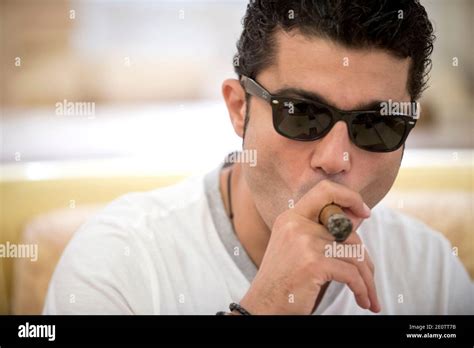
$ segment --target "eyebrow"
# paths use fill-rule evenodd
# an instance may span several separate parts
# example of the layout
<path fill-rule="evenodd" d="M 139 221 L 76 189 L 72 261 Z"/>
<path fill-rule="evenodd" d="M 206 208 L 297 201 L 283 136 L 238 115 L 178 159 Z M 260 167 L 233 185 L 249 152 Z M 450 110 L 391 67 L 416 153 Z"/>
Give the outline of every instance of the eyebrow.
<path fill-rule="evenodd" d="M 285 97 L 298 97 L 309 100 L 318 102 L 329 106 L 335 109 L 340 110 L 336 107 L 325 98 L 319 94 L 315 92 L 309 91 L 303 89 L 290 87 L 284 87 L 275 91 L 273 94 L 274 95 Z M 358 104 L 354 110 L 379 110 L 381 107 L 382 100 L 374 100 L 369 102 L 365 103 Z"/>

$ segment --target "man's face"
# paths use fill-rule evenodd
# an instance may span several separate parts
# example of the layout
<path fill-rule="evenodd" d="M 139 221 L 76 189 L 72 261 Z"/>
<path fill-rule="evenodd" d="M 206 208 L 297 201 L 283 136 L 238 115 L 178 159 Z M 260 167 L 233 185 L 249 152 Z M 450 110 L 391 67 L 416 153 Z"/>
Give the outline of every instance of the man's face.
<path fill-rule="evenodd" d="M 250 119 L 245 135 L 244 149 L 257 149 L 258 161 L 255 167 L 243 166 L 244 175 L 251 190 L 257 209 L 265 222 L 270 228 L 278 215 L 288 208 L 292 200 L 296 202 L 317 183 L 325 178 L 346 186 L 360 193 L 368 206 L 373 207 L 384 197 L 391 187 L 399 170 L 403 148 L 387 153 L 368 152 L 357 147 L 350 141 L 346 124 L 342 121 L 338 122 L 324 138 L 308 142 L 290 140 L 278 134 L 273 128 L 271 106 L 260 98 L 252 97 L 249 110 Z M 288 34 L 281 31 L 277 35 L 277 54 L 274 64 L 263 70 L 255 79 L 272 94 L 283 88 L 295 88 L 315 93 L 323 98 L 325 102 L 341 110 L 356 110 L 375 101 L 410 101 L 407 86 L 409 59 L 402 59 L 395 57 L 391 53 L 375 49 L 349 49 L 326 39 L 309 38 L 297 33 Z"/>

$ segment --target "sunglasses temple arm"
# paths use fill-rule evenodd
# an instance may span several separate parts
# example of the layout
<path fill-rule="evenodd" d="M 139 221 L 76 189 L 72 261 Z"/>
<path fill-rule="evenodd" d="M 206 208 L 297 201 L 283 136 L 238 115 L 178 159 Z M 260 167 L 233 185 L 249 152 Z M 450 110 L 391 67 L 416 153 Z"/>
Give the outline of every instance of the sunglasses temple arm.
<path fill-rule="evenodd" d="M 242 76 L 241 81 L 242 84 L 245 91 L 250 94 L 254 96 L 260 97 L 269 102 L 271 101 L 271 97 L 270 93 L 261 86 L 255 81 L 253 79 L 249 78 L 246 76 Z"/>

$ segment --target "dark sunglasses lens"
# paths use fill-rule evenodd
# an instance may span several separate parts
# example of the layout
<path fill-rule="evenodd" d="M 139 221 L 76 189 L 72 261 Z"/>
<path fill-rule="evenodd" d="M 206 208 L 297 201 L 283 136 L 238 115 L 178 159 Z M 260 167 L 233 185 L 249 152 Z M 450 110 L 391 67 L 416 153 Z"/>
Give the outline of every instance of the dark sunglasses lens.
<path fill-rule="evenodd" d="M 321 107 L 305 102 L 300 102 L 279 100 L 278 104 L 274 106 L 274 120 L 275 126 L 278 132 L 286 137 L 297 140 L 314 140 L 321 136 L 330 127 L 332 119 L 330 112 L 327 108 Z"/>
<path fill-rule="evenodd" d="M 404 137 L 407 125 L 405 120 L 399 116 L 382 116 L 375 114 L 359 114 L 351 124 L 351 131 L 355 144 L 360 147 L 369 151 L 380 152 L 395 150 L 400 144 Z"/>

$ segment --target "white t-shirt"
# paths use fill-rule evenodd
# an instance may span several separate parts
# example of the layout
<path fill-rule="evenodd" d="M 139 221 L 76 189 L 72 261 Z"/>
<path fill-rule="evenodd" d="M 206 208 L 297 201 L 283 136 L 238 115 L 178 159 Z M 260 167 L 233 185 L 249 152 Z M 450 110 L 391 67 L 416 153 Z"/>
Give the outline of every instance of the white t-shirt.
<path fill-rule="evenodd" d="M 220 167 L 204 176 L 188 179 L 178 184 L 148 192 L 130 193 L 114 201 L 80 228 L 66 248 L 52 277 L 44 309 L 45 314 L 213 314 L 219 311 L 226 311 L 230 302 L 238 302 L 246 293 L 257 270 L 234 233 L 224 208 L 219 189 Z M 358 231 L 376 267 L 375 280 L 383 314 L 474 314 L 474 286 L 458 257 L 453 255 L 449 242 L 440 234 L 418 221 L 379 205 L 372 210 L 372 216 L 363 222 Z M 348 285 L 332 281 L 314 314 L 374 314 L 357 306 Z"/>

